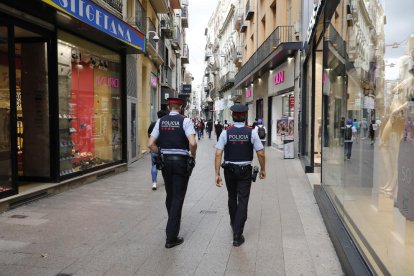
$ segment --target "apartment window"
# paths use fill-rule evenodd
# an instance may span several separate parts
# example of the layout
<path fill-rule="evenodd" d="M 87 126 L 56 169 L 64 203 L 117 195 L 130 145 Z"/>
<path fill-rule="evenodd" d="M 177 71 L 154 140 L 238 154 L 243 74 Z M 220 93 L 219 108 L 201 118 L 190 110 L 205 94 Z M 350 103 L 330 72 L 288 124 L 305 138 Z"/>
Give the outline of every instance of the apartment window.
<path fill-rule="evenodd" d="M 135 22 L 140 31 L 146 33 L 146 12 L 144 8 L 138 0 L 136 0 L 135 11 Z"/>

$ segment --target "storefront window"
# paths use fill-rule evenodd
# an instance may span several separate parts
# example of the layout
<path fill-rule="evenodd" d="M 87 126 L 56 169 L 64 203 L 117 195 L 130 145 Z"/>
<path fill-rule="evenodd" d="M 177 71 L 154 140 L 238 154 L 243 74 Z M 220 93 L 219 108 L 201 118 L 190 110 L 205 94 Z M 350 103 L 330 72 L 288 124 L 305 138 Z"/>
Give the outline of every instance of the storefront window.
<path fill-rule="evenodd" d="M 121 160 L 121 71 L 120 56 L 116 53 L 84 40 L 61 31 L 58 34 L 58 49 L 59 101 L 59 123 L 60 145 L 60 175 L 65 175 Z"/>
<path fill-rule="evenodd" d="M 9 76 L 8 42 L 7 27 L 0 25 L 0 197 L 2 192 L 8 191 L 12 188 L 11 175 L 11 158 L 10 123 L 10 99 Z"/>
<path fill-rule="evenodd" d="M 324 60 L 322 81 L 324 126 L 322 140 L 323 150 L 322 181 L 332 200 L 358 245 L 375 270 L 382 271 L 392 275 L 414 275 L 414 174 L 414 22 L 412 18 L 412 10 L 406 8 L 409 2 L 396 4 L 390 1 L 341 1 L 325 33 L 324 46 Z"/>

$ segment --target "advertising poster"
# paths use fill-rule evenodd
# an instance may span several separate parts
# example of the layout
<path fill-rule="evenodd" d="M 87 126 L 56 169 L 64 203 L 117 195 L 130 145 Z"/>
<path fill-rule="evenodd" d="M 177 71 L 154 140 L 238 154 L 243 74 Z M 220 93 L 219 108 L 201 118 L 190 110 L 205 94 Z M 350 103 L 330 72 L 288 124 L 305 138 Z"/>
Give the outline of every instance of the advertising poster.
<path fill-rule="evenodd" d="M 276 129 L 277 136 L 286 135 L 288 134 L 288 119 L 287 117 L 285 118 L 281 118 L 277 120 L 277 124 Z"/>
<path fill-rule="evenodd" d="M 289 117 L 288 122 L 288 128 L 286 138 L 289 139 L 293 140 L 294 138 L 294 121 L 293 117 Z"/>

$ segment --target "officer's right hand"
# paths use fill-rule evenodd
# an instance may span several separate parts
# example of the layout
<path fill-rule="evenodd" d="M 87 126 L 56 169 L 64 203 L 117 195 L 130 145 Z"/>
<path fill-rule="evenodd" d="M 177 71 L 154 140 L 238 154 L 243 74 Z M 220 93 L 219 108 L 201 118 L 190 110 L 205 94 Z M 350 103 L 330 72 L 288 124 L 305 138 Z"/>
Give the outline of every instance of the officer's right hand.
<path fill-rule="evenodd" d="M 215 178 L 216 184 L 217 187 L 222 187 L 223 183 L 222 184 L 222 179 L 220 175 L 216 175 L 216 180 Z"/>

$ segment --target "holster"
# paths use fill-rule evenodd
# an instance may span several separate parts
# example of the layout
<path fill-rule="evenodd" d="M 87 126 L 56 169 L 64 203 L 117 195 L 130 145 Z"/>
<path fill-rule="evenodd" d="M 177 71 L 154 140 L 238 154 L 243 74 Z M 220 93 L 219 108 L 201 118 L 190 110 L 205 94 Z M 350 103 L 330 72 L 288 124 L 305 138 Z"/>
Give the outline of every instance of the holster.
<path fill-rule="evenodd" d="M 155 163 L 157 170 L 162 170 L 164 167 L 164 159 L 162 154 L 160 153 L 158 153 L 157 158 Z"/>
<path fill-rule="evenodd" d="M 196 163 L 194 158 L 193 157 L 189 157 L 187 161 L 187 170 L 188 176 L 191 176 L 194 166 L 195 168 Z"/>

